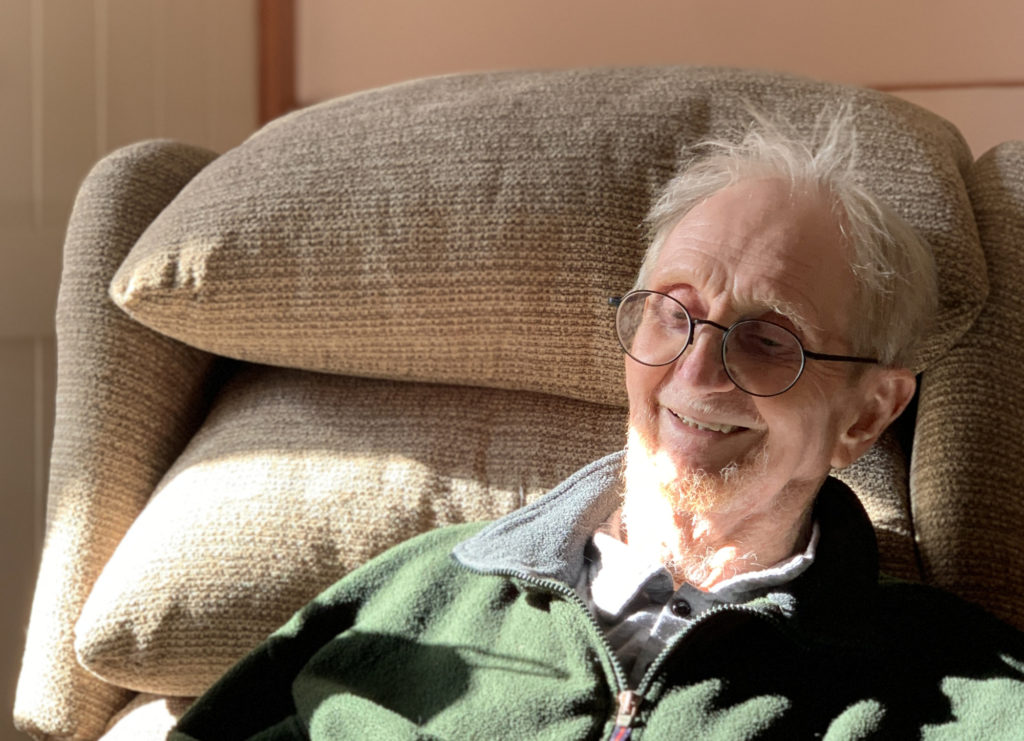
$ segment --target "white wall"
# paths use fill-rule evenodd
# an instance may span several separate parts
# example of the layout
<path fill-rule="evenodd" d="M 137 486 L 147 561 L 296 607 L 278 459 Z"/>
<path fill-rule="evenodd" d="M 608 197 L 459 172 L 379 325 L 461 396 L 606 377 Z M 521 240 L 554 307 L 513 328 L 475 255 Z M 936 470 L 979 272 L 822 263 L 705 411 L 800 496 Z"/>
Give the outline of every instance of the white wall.
<path fill-rule="evenodd" d="M 9 716 L 40 548 L 55 386 L 54 310 L 59 279 L 62 240 L 73 197 L 83 177 L 97 159 L 120 145 L 147 138 L 172 137 L 220 151 L 239 142 L 255 128 L 257 115 L 256 0 L 1 0 L 0 5 L 0 209 L 0 504 L 3 514 L 0 518 L 0 601 L 0 739 L 16 738 Z"/>
<path fill-rule="evenodd" d="M 929 107 L 957 123 L 978 155 L 997 141 L 1024 137 L 1024 4 L 1018 0 L 867 0 L 843 3 L 814 0 L 516 0 L 503 2 L 484 0 L 297 0 L 297 98 L 304 104 L 374 86 L 426 75 L 489 69 L 634 64 L 713 64 L 758 67 L 893 90 Z"/>

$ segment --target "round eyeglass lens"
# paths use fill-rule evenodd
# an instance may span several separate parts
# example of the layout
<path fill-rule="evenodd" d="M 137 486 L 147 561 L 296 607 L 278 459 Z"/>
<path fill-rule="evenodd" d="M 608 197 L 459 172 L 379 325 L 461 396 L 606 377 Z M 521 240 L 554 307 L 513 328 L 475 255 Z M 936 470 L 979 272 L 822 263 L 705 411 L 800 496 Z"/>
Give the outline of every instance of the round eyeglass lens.
<path fill-rule="evenodd" d="M 648 365 L 663 365 L 672 362 L 688 345 L 692 330 L 692 323 L 684 306 L 669 296 L 653 292 L 639 291 L 627 295 L 620 304 L 616 316 L 616 327 L 619 341 L 626 353 L 639 362 Z"/>
<path fill-rule="evenodd" d="M 785 328 L 770 322 L 758 320 L 744 320 L 733 325 L 723 339 L 722 356 L 727 372 L 735 384 L 743 390 L 755 395 L 768 396 L 779 394 L 789 389 L 800 376 L 805 362 L 802 347 L 798 338 Z"/>

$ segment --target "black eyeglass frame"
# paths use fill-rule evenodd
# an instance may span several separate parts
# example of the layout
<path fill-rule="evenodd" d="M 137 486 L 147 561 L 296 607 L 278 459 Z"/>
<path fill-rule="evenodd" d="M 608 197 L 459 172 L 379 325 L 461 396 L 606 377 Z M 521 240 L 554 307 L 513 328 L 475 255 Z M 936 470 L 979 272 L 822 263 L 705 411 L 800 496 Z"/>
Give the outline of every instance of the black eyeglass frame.
<path fill-rule="evenodd" d="M 791 389 L 802 376 L 808 358 L 830 362 L 849 362 L 869 364 L 880 364 L 879 359 L 853 356 L 830 354 L 807 350 L 798 336 L 787 328 L 767 320 L 751 319 L 742 319 L 727 327 L 710 320 L 694 318 L 686 307 L 677 299 L 663 292 L 641 289 L 631 291 L 622 296 L 609 297 L 608 304 L 616 309 L 616 337 L 624 352 L 634 361 L 650 367 L 661 367 L 676 362 L 693 342 L 696 326 L 709 325 L 723 332 L 720 353 L 723 368 L 732 383 L 740 390 L 750 395 L 764 398 L 777 396 Z M 725 350 L 727 339 L 736 327 L 751 322 L 761 322 L 772 325 L 793 337 L 801 351 L 801 360 L 799 369 L 790 383 L 780 391 L 768 394 L 755 393 L 744 388 L 736 379 L 730 371 L 726 361 Z M 637 294 L 657 295 L 667 298 L 677 304 L 683 311 L 688 319 L 689 327 L 687 339 L 678 353 L 669 360 L 661 363 L 648 363 L 637 358 L 626 348 L 618 329 L 618 312 L 623 302 L 628 298 Z"/>

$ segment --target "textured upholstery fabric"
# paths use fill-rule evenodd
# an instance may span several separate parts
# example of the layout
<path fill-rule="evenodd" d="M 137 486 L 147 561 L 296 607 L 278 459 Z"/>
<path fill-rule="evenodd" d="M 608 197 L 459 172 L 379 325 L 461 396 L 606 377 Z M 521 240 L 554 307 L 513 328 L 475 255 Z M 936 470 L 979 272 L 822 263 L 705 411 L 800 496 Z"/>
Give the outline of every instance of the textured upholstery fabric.
<path fill-rule="evenodd" d="M 126 148 L 97 164 L 78 196 L 68 229 L 57 314 L 58 360 L 57 416 L 52 452 L 46 540 L 15 706 L 15 719 L 24 729 L 45 737 L 97 738 L 111 715 L 128 698 L 125 690 L 99 681 L 75 662 L 72 628 L 97 576 L 160 479 L 193 432 L 203 412 L 201 388 L 210 365 L 209 355 L 155 334 L 129 319 L 108 300 L 107 286 L 119 264 L 150 221 L 197 171 L 213 158 L 213 153 L 164 141 Z"/>
<path fill-rule="evenodd" d="M 912 474 L 913 508 L 926 579 L 985 606 L 1011 623 L 1024 628 L 1024 537 L 1021 529 L 1024 518 L 1024 457 L 1020 453 L 1024 434 L 1024 290 L 1024 141 L 1001 144 L 979 159 L 967 181 L 989 270 L 990 292 L 988 302 L 969 333 L 923 377 Z"/>
<path fill-rule="evenodd" d="M 273 124 L 216 162 L 192 182 L 140 241 L 112 282 L 114 299 L 142 323 L 197 347 L 244 360 L 356 375 L 531 390 L 615 405 L 624 400 L 619 353 L 608 327 L 606 298 L 629 288 L 645 247 L 639 227 L 656 191 L 693 155 L 691 146 L 708 135 L 735 136 L 751 122 L 743 101 L 786 118 L 807 136 L 824 107 L 847 101 L 857 110 L 864 180 L 932 243 L 940 267 L 942 311 L 918 364 L 923 367 L 960 336 L 980 309 L 986 290 L 983 263 L 961 176 L 971 160 L 959 134 L 943 120 L 892 97 L 855 88 L 741 71 L 658 68 L 459 76 L 424 80 L 339 99 L 300 112 Z"/>
<path fill-rule="evenodd" d="M 366 380 L 252 366 L 228 384 L 210 415 L 122 541 L 96 585 L 76 628 L 81 663 L 111 682 L 140 691 L 195 696 L 311 598 L 360 563 L 409 537 L 441 525 L 498 517 L 534 499 L 581 466 L 623 445 L 625 410 L 543 395 L 487 389 Z"/>

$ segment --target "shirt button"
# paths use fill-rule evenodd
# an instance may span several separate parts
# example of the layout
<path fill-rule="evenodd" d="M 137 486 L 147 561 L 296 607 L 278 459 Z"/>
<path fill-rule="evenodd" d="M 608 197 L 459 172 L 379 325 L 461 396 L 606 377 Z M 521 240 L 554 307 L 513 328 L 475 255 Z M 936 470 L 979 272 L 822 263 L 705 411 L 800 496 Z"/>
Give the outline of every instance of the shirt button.
<path fill-rule="evenodd" d="M 671 611 L 676 617 L 683 618 L 689 617 L 692 613 L 692 607 L 688 602 L 682 599 L 679 599 L 672 602 L 670 606 Z"/>

